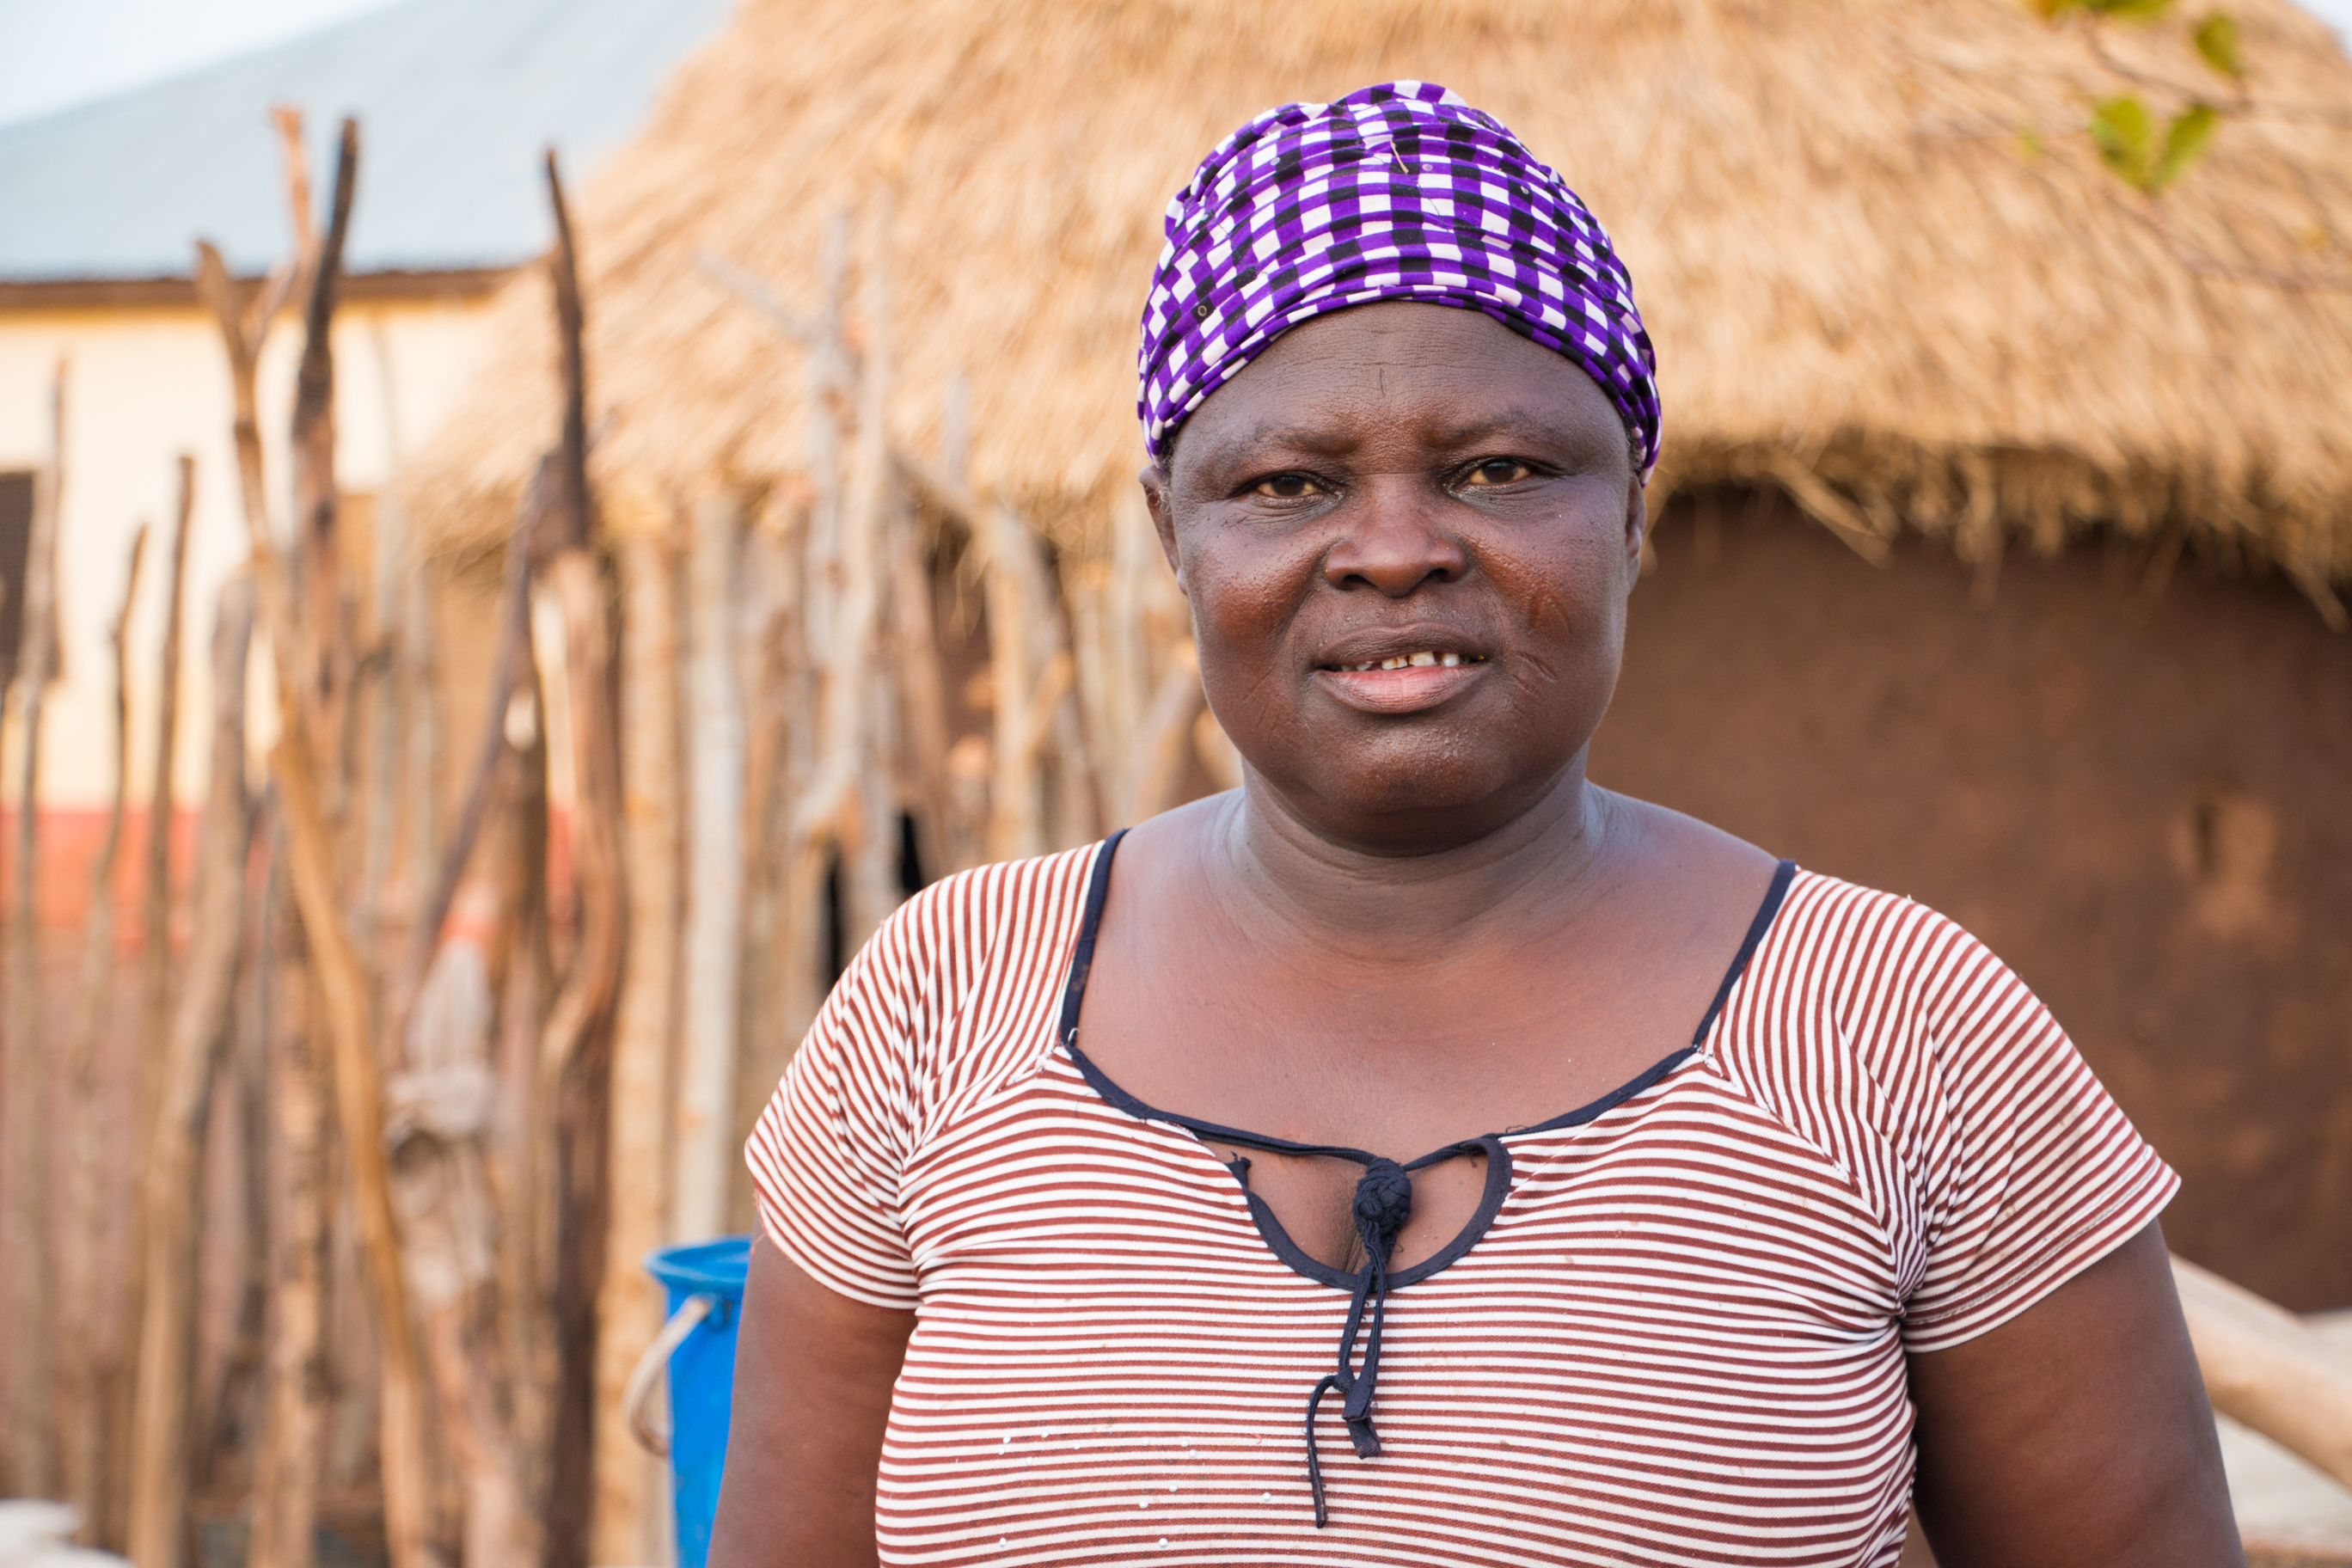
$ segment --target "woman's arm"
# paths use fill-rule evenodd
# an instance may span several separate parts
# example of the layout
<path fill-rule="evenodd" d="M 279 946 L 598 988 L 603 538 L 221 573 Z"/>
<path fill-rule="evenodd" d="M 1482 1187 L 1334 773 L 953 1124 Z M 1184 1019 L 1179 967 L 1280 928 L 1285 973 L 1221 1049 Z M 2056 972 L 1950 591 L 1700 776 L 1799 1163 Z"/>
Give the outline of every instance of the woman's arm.
<path fill-rule="evenodd" d="M 877 1563 L 875 1509 L 877 1475 L 895 1381 L 917 1319 L 913 1312 L 866 1306 L 817 1283 L 761 1237 L 751 1249 L 737 1356 L 729 1449 L 709 1561 L 710 1568 L 868 1568 Z"/>
<path fill-rule="evenodd" d="M 2212 1419 L 2173 1283 L 2160 1228 L 2154 1223 L 2016 1319 L 1955 1348 L 1911 1356 L 1908 1375 L 1917 1416 L 1916 1508 L 1940 1568 L 2244 1568 Z"/>

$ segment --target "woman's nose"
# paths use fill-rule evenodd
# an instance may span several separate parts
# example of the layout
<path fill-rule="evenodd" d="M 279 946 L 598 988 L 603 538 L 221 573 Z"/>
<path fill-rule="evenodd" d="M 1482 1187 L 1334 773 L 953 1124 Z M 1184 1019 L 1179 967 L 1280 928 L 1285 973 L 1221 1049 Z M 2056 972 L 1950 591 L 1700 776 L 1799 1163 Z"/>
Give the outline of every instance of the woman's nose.
<path fill-rule="evenodd" d="M 1402 485 L 1375 484 L 1360 490 L 1356 505 L 1347 508 L 1339 537 L 1324 556 L 1323 573 L 1329 584 L 1346 590 L 1361 584 L 1393 598 L 1405 597 L 1428 582 L 1454 582 L 1466 574 L 1470 558 L 1459 536 L 1442 518 L 1439 500 Z"/>

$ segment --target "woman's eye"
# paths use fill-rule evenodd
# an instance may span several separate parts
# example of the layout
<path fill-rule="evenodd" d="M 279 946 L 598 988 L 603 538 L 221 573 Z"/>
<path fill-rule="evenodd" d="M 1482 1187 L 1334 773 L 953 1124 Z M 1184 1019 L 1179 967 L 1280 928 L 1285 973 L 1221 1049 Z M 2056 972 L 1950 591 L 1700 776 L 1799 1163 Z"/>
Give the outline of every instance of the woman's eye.
<path fill-rule="evenodd" d="M 1467 481 L 1474 488 L 1496 487 L 1517 482 L 1531 476 L 1532 470 L 1527 463 L 1513 458 L 1496 458 L 1481 462 L 1470 471 Z"/>
<path fill-rule="evenodd" d="M 1321 487 L 1307 476 L 1297 474 L 1280 474 L 1262 480 L 1254 487 L 1253 493 L 1276 499 L 1299 499 L 1321 492 Z"/>

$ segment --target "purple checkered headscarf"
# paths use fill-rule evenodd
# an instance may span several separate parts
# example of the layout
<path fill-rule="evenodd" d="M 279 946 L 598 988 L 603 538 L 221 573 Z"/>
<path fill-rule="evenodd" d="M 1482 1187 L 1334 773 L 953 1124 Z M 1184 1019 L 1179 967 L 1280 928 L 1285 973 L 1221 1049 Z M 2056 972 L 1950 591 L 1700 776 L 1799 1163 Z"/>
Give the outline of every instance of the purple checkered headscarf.
<path fill-rule="evenodd" d="M 1260 114 L 1213 151 L 1167 208 L 1164 245 L 1143 314 L 1138 410 L 1153 458 L 1163 461 L 1181 421 L 1284 331 L 1322 313 L 1381 300 L 1417 300 L 1476 310 L 1585 369 L 1617 405 L 1645 481 L 1659 458 L 1661 416 L 1654 353 L 1633 299 L 1631 279 L 1601 226 L 1570 188 L 1500 123 L 1437 84 L 1401 81 L 1361 89 L 1330 104 L 1293 103 Z"/>

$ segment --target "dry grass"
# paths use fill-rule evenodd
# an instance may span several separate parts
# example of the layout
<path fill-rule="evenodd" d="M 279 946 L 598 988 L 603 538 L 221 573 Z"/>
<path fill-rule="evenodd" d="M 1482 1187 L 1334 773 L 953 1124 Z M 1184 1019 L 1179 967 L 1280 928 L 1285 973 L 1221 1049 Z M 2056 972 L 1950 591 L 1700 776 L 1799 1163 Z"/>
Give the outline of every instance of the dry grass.
<path fill-rule="evenodd" d="M 2352 131 L 2275 120 L 2227 125 L 2215 155 L 2167 196 L 2168 237 L 2095 160 L 2080 130 L 2090 96 L 2119 86 L 2075 31 L 2050 28 L 2014 0 L 1358 0 L 1264 5 L 1236 0 L 745 0 L 735 25 L 676 79 L 646 132 L 595 183 L 583 207 L 593 406 L 611 420 L 596 458 L 608 489 L 688 494 L 719 476 L 759 482 L 791 473 L 800 452 L 797 353 L 693 266 L 704 247 L 763 276 L 793 304 L 812 302 L 821 223 L 886 180 L 897 182 L 900 368 L 891 420 L 909 450 L 932 451 L 949 377 L 971 374 L 973 480 L 1014 499 L 1066 542 L 1099 538 L 1110 495 L 1142 460 L 1133 414 L 1133 333 L 1168 195 L 1217 138 L 1258 108 L 1400 76 L 1442 80 L 1506 121 L 1582 193 L 1620 240 L 1661 353 L 1668 431 L 1664 485 L 1773 479 L 1863 546 L 1899 525 L 1950 537 L 1964 557 L 1990 561 L 2011 537 L 2053 550 L 2073 531 L 2104 526 L 2168 549 L 2200 541 L 2279 563 L 2319 599 L 2352 575 L 2352 294 L 2223 277 L 2198 260 L 2352 275 Z M 497 373 L 405 482 L 420 525 L 445 552 L 482 545 L 501 531 L 554 413 L 542 281 L 527 274 L 499 307 Z M 2236 0 L 2253 79 L 2264 100 L 2352 117 L 2352 69 L 2323 26 L 2279 0 Z M 2123 29 L 2116 47 L 2192 84 L 2198 68 L 2182 47 Z"/>

